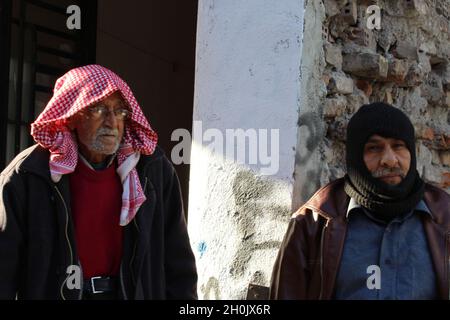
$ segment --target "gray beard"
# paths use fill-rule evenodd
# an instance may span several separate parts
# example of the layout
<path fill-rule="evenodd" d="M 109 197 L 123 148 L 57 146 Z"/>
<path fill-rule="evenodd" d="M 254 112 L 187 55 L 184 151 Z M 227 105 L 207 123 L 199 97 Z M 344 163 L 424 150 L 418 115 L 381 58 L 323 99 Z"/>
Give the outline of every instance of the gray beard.
<path fill-rule="evenodd" d="M 103 154 L 110 155 L 116 153 L 120 145 L 120 141 L 117 139 L 118 135 L 118 130 L 116 129 L 110 129 L 102 127 L 97 131 L 95 136 L 89 146 L 88 146 L 90 150 Z M 100 136 L 106 134 L 115 136 L 117 140 L 115 146 L 111 149 L 108 150 L 104 143 L 100 140 Z"/>

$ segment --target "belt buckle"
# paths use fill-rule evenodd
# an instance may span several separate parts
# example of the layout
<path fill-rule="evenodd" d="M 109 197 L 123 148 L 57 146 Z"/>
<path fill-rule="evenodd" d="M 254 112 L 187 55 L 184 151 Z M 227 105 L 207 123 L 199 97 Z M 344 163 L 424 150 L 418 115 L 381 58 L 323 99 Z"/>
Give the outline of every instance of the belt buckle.
<path fill-rule="evenodd" d="M 105 291 L 97 290 L 95 289 L 94 280 L 96 279 L 103 278 L 100 276 L 94 276 L 96 277 L 92 277 L 90 280 L 92 292 L 93 294 L 102 293 Z"/>

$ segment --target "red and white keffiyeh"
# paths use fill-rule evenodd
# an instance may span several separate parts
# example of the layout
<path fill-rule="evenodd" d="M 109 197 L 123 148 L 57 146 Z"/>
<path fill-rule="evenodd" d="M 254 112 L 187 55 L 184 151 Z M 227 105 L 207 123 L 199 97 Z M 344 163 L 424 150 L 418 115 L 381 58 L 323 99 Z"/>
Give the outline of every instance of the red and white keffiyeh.
<path fill-rule="evenodd" d="M 78 158 L 78 149 L 76 138 L 66 125 L 66 120 L 76 113 L 105 98 L 118 90 L 131 110 L 131 114 L 125 127 L 123 140 L 117 152 L 118 166 L 117 172 L 121 179 L 123 185 L 122 204 L 120 219 L 120 225 L 125 226 L 133 219 L 139 208 L 146 199 L 135 168 L 141 154 L 149 155 L 154 152 L 157 142 L 157 134 L 152 130 L 130 88 L 118 75 L 106 68 L 99 65 L 88 65 L 71 70 L 57 80 L 54 89 L 53 96 L 31 127 L 31 134 L 37 143 L 51 152 L 49 164 L 52 180 L 57 183 L 62 175 L 71 173 L 76 169 Z"/>

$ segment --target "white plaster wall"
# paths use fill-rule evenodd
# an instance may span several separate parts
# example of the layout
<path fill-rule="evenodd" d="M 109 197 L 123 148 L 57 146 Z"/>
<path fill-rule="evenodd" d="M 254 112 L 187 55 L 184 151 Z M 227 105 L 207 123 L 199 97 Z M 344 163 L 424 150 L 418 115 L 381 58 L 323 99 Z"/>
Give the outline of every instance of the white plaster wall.
<path fill-rule="evenodd" d="M 305 7 L 305 14 L 307 18 L 305 21 L 303 39 L 304 46 L 302 54 L 301 69 L 302 78 L 300 92 L 299 111 L 297 141 L 296 151 L 297 150 L 295 169 L 295 177 L 292 207 L 293 212 L 297 209 L 304 203 L 324 184 L 321 180 L 321 175 L 328 172 L 326 165 L 321 159 L 320 155 L 324 134 L 325 136 L 325 124 L 322 117 L 324 101 L 327 93 L 327 89 L 322 77 L 325 66 L 325 62 L 323 49 L 322 28 L 323 22 L 325 18 L 325 8 L 322 1 L 308 0 Z"/>
<path fill-rule="evenodd" d="M 275 257 L 291 211 L 300 85 L 300 69 L 303 17 L 303 0 L 274 1 L 270 0 L 200 0 L 198 12 L 193 142 L 191 153 L 191 164 L 188 226 L 192 245 L 196 255 L 199 278 L 199 299 L 245 299 L 249 283 L 268 286 Z M 222 150 L 213 152 L 203 138 L 203 132 L 216 127 L 222 133 L 226 144 L 225 129 L 279 129 L 279 170 L 271 176 L 263 175 L 262 164 L 239 163 Z"/>

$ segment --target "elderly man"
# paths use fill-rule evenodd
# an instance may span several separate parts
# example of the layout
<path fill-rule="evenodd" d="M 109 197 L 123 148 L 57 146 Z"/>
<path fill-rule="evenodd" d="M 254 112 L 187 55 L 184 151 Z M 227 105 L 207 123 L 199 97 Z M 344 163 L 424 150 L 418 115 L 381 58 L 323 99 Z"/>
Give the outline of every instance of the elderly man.
<path fill-rule="evenodd" d="M 414 128 L 407 116 L 398 109 L 383 103 L 374 103 L 361 107 L 349 122 L 347 130 L 346 151 L 347 175 L 321 188 L 293 216 L 290 222 L 273 270 L 270 294 L 272 299 L 449 299 L 449 292 L 450 202 L 450 196 L 443 191 L 426 183 L 420 178 L 416 168 L 415 141 Z"/>
<path fill-rule="evenodd" d="M 197 277 L 194 257 L 189 242 L 178 180 L 174 169 L 157 144 L 157 135 L 151 128 L 127 84 L 113 72 L 96 64 L 73 69 L 57 80 L 52 99 L 33 124 L 31 133 L 37 144 L 21 152 L 0 175 L 0 298 L 41 299 L 195 299 Z"/>

